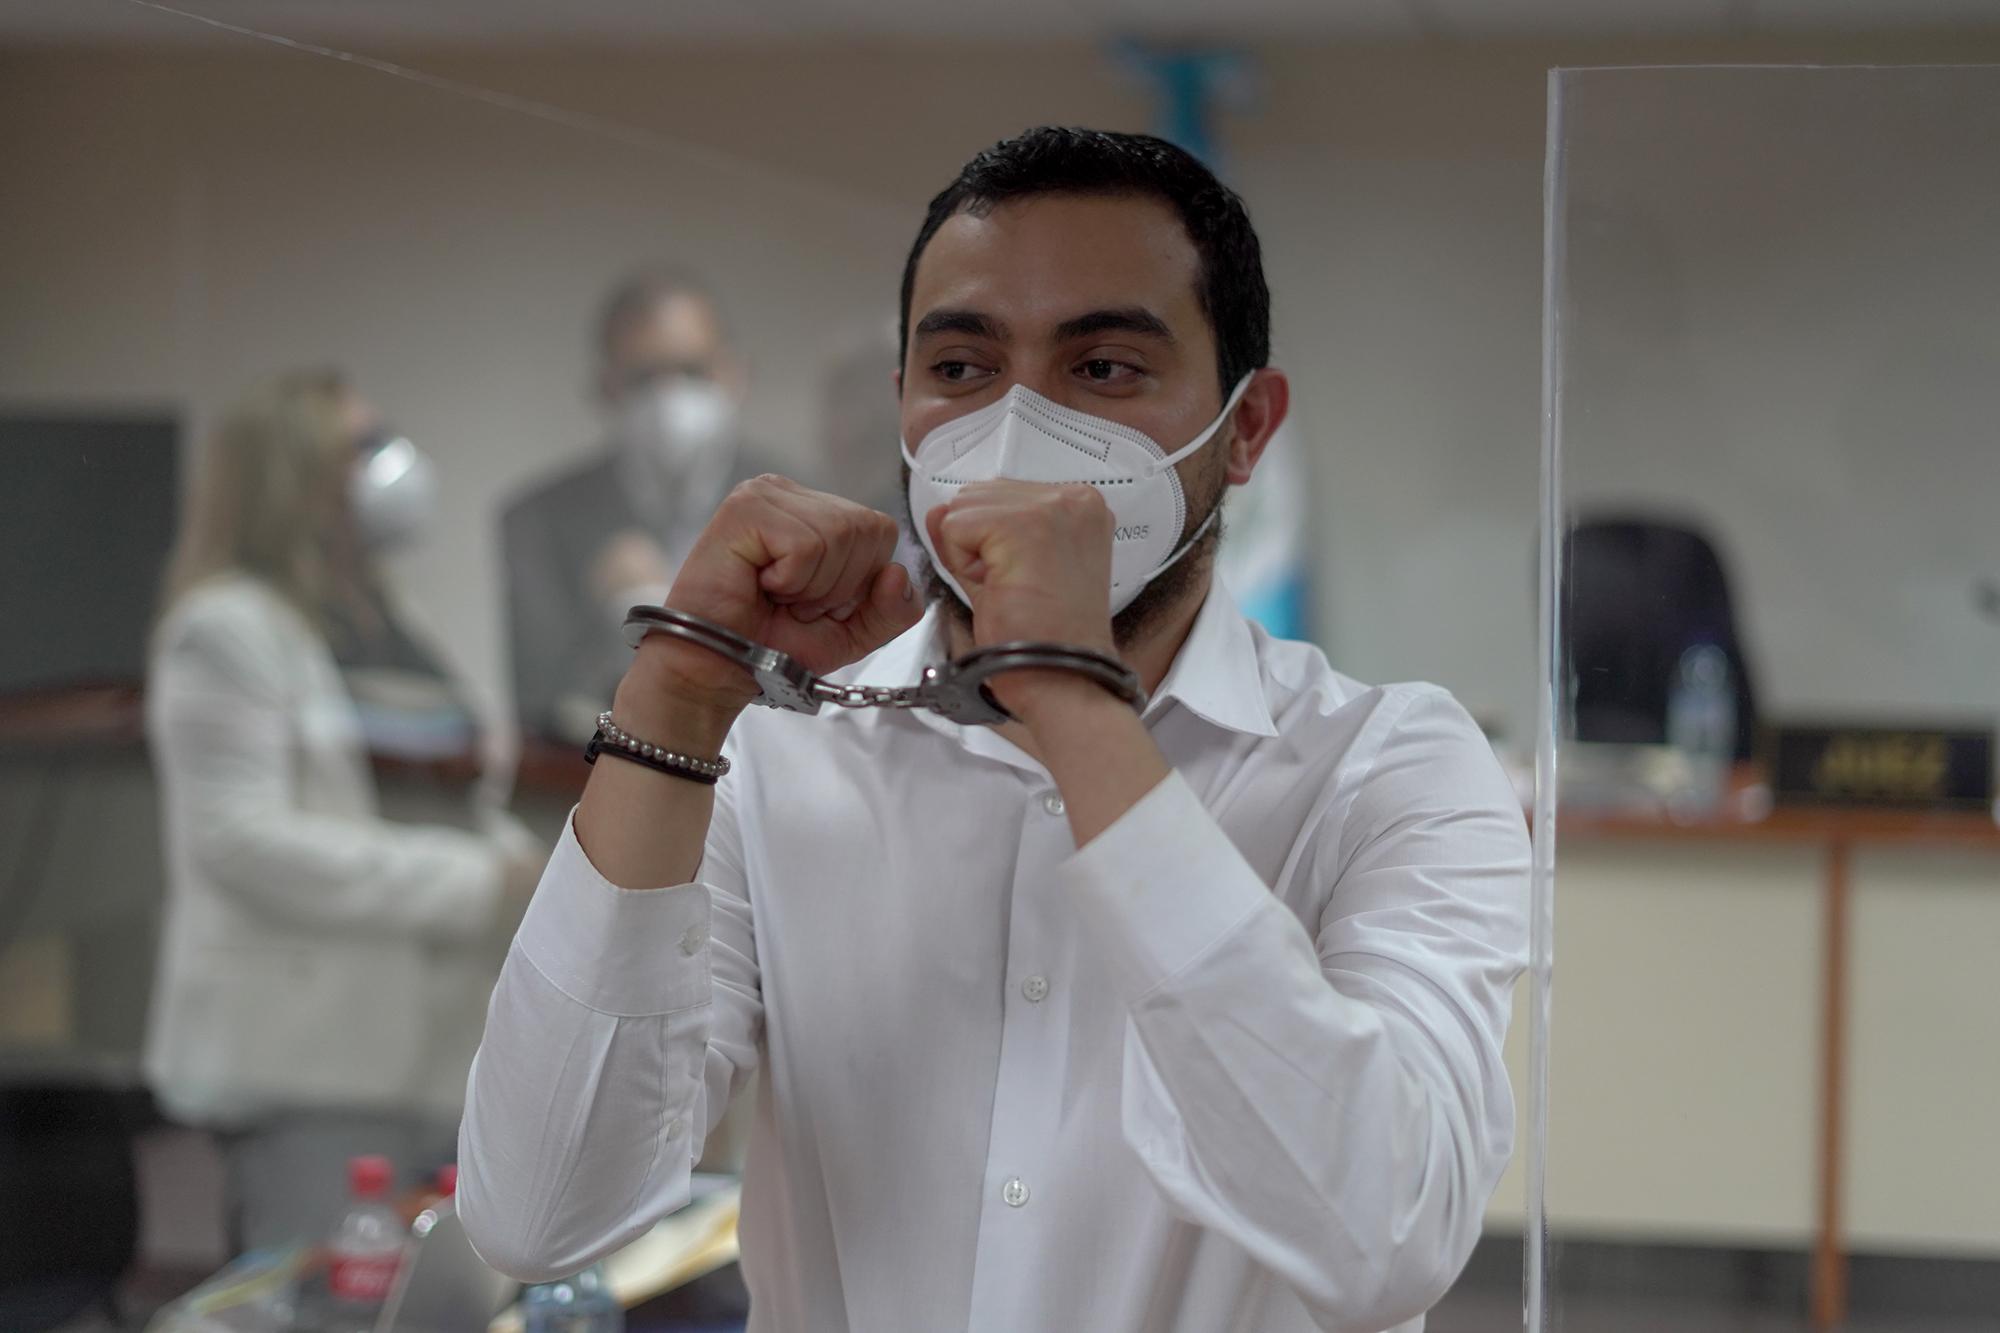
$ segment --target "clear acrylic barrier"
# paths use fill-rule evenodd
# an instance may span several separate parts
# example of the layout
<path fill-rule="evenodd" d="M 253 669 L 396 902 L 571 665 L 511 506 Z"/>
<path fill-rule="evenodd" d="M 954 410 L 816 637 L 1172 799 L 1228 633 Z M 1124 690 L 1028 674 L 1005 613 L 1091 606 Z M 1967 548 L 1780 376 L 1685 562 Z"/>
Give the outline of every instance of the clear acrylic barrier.
<path fill-rule="evenodd" d="M 2000 92 L 2000 68 L 1794 68 L 1565 69 L 1552 74 L 1548 183 L 1544 718 L 1533 1065 L 1547 1058 L 1546 1197 L 1531 1197 L 1527 1308 L 1530 1328 L 1959 1328 L 1990 1316 L 2000 1241 L 2000 1163 L 1988 1146 L 2000 1106 L 1991 1017 L 2000 1007 L 2000 838 L 1991 804 L 1990 738 L 2000 707 Z M 1969 732 L 1970 759 L 1938 738 Z"/>

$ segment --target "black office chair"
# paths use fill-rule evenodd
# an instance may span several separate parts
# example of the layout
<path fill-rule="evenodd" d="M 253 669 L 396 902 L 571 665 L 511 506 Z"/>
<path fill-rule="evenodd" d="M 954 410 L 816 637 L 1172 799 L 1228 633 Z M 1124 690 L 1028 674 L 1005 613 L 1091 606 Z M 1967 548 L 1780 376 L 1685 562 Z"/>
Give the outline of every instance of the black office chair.
<path fill-rule="evenodd" d="M 45 1082 L 0 1087 L 0 1262 L 0 1328 L 12 1333 L 41 1333 L 92 1309 L 119 1323 L 118 1285 L 135 1258 L 138 1235 L 138 1199 L 132 1144 L 135 1133 L 158 1119 L 149 1094 L 141 1090 L 92 1087 Z"/>
<path fill-rule="evenodd" d="M 1566 537 L 1563 583 L 1564 640 L 1573 682 L 1574 735 L 1578 740 L 1636 744 L 1665 743 L 1668 701 L 1683 654 L 1694 645 L 1713 644 L 1725 653 L 1730 665 L 1736 704 L 1736 758 L 1747 759 L 1753 753 L 1757 728 L 1755 692 L 1735 616 L 1726 568 L 1712 541 L 1697 528 L 1645 515 L 1593 515 L 1576 520 Z"/>

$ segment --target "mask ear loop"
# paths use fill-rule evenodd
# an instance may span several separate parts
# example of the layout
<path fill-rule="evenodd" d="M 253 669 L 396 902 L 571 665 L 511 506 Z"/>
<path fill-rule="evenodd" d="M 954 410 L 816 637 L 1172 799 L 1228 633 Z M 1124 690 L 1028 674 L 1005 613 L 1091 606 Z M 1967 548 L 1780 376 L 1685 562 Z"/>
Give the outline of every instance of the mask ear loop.
<path fill-rule="evenodd" d="M 1221 505 L 1218 503 L 1196 529 L 1182 544 L 1179 549 L 1166 560 L 1149 576 L 1148 581 L 1164 572 L 1178 562 L 1195 547 L 1208 530 L 1213 527 L 1219 518 Z"/>
<path fill-rule="evenodd" d="M 1237 406 L 1256 372 L 1254 368 L 1238 381 L 1215 420 L 1191 442 L 1162 460 L 1159 467 L 1166 468 L 1189 456 L 1209 441 Z M 1145 577 L 1141 584 L 1142 588 L 1184 558 L 1219 519 L 1221 506 L 1218 502 L 1207 516 L 1170 556 Z"/>
<path fill-rule="evenodd" d="M 1235 385 L 1219 413 L 1200 434 L 1179 449 L 1162 457 L 1154 466 L 1155 471 L 1172 466 L 1193 454 L 1212 439 L 1240 402 L 1256 372 L 1254 368 L 1244 375 Z"/>

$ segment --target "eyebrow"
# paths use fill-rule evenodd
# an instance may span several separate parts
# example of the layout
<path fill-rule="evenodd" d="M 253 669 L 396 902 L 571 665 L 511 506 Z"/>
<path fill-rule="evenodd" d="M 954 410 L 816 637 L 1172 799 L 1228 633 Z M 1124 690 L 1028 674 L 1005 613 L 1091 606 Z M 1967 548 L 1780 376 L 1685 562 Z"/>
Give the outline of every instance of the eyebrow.
<path fill-rule="evenodd" d="M 1063 322 L 1054 329 L 1055 340 L 1066 341 L 1107 332 L 1123 332 L 1152 337 L 1171 344 L 1176 340 L 1167 324 L 1157 315 L 1144 307 L 1132 306 L 1094 310 Z"/>
<path fill-rule="evenodd" d="M 1108 332 L 1124 332 L 1155 338 L 1171 344 L 1175 339 L 1171 329 L 1158 315 L 1141 306 L 1096 309 L 1063 321 L 1052 330 L 1056 341 L 1067 341 Z M 953 333 L 997 341 L 1006 341 L 1009 336 L 1008 326 L 1001 320 L 980 311 L 962 308 L 941 308 L 926 313 L 914 328 L 914 337 Z"/>
<path fill-rule="evenodd" d="M 1004 323 L 984 313 L 968 309 L 945 308 L 933 310 L 924 315 L 915 328 L 914 335 L 920 337 L 945 333 L 956 333 L 997 341 L 1005 341 L 1008 329 Z"/>

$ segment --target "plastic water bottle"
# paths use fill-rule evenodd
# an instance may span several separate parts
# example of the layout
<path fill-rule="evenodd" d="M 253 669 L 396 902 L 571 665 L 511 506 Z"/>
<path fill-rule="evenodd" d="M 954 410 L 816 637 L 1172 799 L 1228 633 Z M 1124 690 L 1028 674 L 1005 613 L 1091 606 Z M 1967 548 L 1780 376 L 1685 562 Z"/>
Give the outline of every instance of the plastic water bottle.
<path fill-rule="evenodd" d="M 407 1234 L 389 1200 L 393 1172 L 389 1159 L 379 1156 L 358 1156 L 349 1161 L 351 1205 L 328 1242 L 328 1262 L 325 1281 L 326 1326 L 334 1331 L 367 1333 L 375 1328 L 403 1259 Z"/>
<path fill-rule="evenodd" d="M 1734 683 L 1728 655 L 1715 644 L 1699 643 L 1687 649 L 1680 658 L 1667 705 L 1667 740 L 1685 761 L 1690 775 L 1688 786 L 1676 805 L 1688 815 L 1712 815 L 1718 810 L 1727 791 L 1730 768 L 1734 759 L 1737 725 Z"/>
<path fill-rule="evenodd" d="M 525 1333 L 624 1333 L 623 1311 L 612 1294 L 601 1265 L 595 1265 L 567 1279 L 531 1286 L 521 1297 Z"/>

